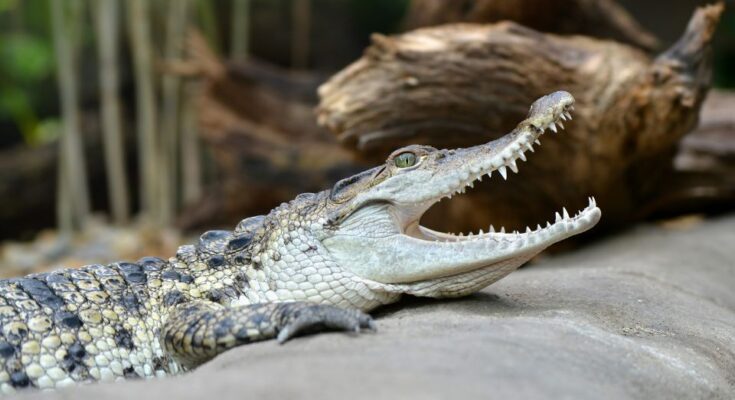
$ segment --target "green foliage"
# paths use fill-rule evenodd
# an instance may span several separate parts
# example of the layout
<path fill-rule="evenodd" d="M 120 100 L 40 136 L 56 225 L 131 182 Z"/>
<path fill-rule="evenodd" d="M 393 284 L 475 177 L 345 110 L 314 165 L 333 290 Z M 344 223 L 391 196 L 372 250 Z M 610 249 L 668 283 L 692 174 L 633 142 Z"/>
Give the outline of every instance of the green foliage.
<path fill-rule="evenodd" d="M 13 121 L 27 143 L 33 145 L 57 138 L 58 119 L 52 118 L 46 120 L 38 116 L 38 110 L 49 109 L 56 101 L 54 79 L 55 63 L 52 42 L 49 33 L 48 0 L 0 0 L 0 45 L 0 118 Z"/>
<path fill-rule="evenodd" d="M 22 84 L 37 82 L 48 77 L 53 71 L 53 56 L 51 47 L 49 42 L 38 37 L 22 33 L 0 36 L 0 71 L 3 75 L 3 79 L 10 80 Z"/>
<path fill-rule="evenodd" d="M 18 5 L 19 1 L 20 0 L 0 0 L 0 13 L 16 9 Z"/>
<path fill-rule="evenodd" d="M 19 86 L 4 85 L 0 84 L 0 118 L 8 118 L 15 122 L 18 128 L 21 132 L 26 143 L 30 145 L 37 145 L 55 140 L 59 134 L 59 120 L 56 118 L 48 118 L 39 120 L 34 110 L 34 101 L 29 93 Z"/>

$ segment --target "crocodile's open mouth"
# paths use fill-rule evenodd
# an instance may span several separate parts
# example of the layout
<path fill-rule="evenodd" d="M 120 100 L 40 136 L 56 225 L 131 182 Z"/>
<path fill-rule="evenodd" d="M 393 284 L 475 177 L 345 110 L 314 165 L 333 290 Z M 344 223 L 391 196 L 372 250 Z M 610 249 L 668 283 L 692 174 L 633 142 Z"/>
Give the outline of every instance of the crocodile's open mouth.
<path fill-rule="evenodd" d="M 539 144 L 539 137 L 548 131 L 558 132 L 571 117 L 574 99 L 568 92 L 556 92 L 538 99 L 532 106 L 527 118 L 511 133 L 484 145 L 452 150 L 441 150 L 410 147 L 399 150 L 388 161 L 388 167 L 398 156 L 410 161 L 408 168 L 398 164 L 392 175 L 357 197 L 359 206 L 342 221 L 334 235 L 323 242 L 337 260 L 361 277 L 384 283 L 402 283 L 434 281 L 448 277 L 457 277 L 497 268 L 509 272 L 552 244 L 588 229 L 596 224 L 602 215 L 593 198 L 589 197 L 589 205 L 572 216 L 564 209 L 556 213 L 554 220 L 534 229 L 527 227 L 525 232 L 506 232 L 502 227 L 497 231 L 491 226 L 487 231 L 465 235 L 439 232 L 420 225 L 421 218 L 428 209 L 442 200 L 461 194 L 485 177 L 500 177 L 507 179 L 508 171 L 518 172 L 518 161 L 526 161 L 526 151 L 532 152 L 534 144 Z"/>
<path fill-rule="evenodd" d="M 524 232 L 508 232 L 501 226 L 497 231 L 493 225 L 489 226 L 486 232 L 481 229 L 476 233 L 451 233 L 439 232 L 420 225 L 420 217 L 409 220 L 401 220 L 400 216 L 412 213 L 396 213 L 402 233 L 418 239 L 443 242 L 456 242 L 491 239 L 501 243 L 520 243 L 542 241 L 547 237 L 567 233 L 574 234 L 597 222 L 600 212 L 593 197 L 589 197 L 587 207 L 572 215 L 564 208 L 555 213 L 553 222 L 546 221 L 544 226 L 540 224 L 533 228 L 527 226 Z M 476 182 L 481 182 L 484 177 L 491 178 L 495 175 L 507 180 L 509 170 L 514 173 L 518 173 L 518 161 L 527 161 L 525 151 L 534 152 L 534 145 L 540 145 L 539 137 L 548 131 L 556 133 L 565 128 L 564 122 L 572 119 L 573 104 L 566 104 L 547 122 L 523 132 L 506 145 L 503 150 L 482 164 L 475 164 L 463 171 L 461 177 L 457 184 L 429 206 L 454 196 L 464 194 L 468 188 L 473 188 Z"/>

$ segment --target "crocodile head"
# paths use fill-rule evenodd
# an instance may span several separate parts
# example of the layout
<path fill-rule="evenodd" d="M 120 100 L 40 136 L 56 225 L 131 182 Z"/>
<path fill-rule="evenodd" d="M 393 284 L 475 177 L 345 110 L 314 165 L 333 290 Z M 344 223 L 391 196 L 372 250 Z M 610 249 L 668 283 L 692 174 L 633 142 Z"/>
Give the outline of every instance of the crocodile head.
<path fill-rule="evenodd" d="M 556 131 L 570 115 L 575 100 L 569 93 L 560 91 L 540 98 L 532 105 L 527 118 L 510 133 L 489 143 L 469 148 L 441 150 L 426 146 L 409 146 L 393 152 L 383 165 L 338 182 L 329 193 L 325 208 L 327 214 L 323 232 L 319 233 L 319 240 L 339 266 L 369 282 L 373 289 L 435 297 L 460 296 L 480 289 L 508 274 L 547 247 L 561 240 L 589 229 L 597 223 L 601 214 L 593 198 L 589 199 L 589 206 L 570 217 L 566 210 L 556 214 L 555 222 L 519 233 L 496 232 L 492 229 L 486 233 L 459 235 L 435 231 L 420 225 L 421 217 L 433 204 L 461 193 L 484 177 L 506 178 L 509 171 L 517 172 L 517 161 L 526 159 L 524 152 L 532 151 L 540 136 L 547 130 Z"/>

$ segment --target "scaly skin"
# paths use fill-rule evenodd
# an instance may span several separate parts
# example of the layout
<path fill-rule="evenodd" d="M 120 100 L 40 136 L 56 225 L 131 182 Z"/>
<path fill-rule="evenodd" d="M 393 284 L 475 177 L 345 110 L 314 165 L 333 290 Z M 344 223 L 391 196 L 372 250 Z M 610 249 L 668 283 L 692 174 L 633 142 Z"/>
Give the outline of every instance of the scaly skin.
<path fill-rule="evenodd" d="M 82 382 L 168 375 L 190 370 L 233 346 L 276 337 L 281 342 L 299 334 L 326 329 L 357 331 L 375 328 L 366 311 L 398 300 L 403 293 L 441 298 L 471 294 L 506 275 L 551 244 L 592 227 L 601 215 L 592 198 L 588 207 L 575 217 L 557 215 L 557 223 L 522 234 L 502 232 L 463 236 L 435 232 L 419 225 L 420 216 L 433 204 L 467 188 L 476 180 L 495 171 L 504 177 L 546 128 L 554 130 L 572 107 L 573 98 L 566 92 L 557 92 L 535 101 L 527 118 L 514 131 L 494 142 L 466 149 L 438 150 L 423 146 L 409 146 L 391 155 L 385 164 L 337 183 L 333 189 L 316 194 L 304 194 L 264 215 L 243 220 L 234 231 L 209 231 L 194 245 L 182 246 L 172 259 L 145 258 L 136 262 L 89 266 L 0 281 L 0 388 L 5 394 L 26 387 L 51 388 Z"/>

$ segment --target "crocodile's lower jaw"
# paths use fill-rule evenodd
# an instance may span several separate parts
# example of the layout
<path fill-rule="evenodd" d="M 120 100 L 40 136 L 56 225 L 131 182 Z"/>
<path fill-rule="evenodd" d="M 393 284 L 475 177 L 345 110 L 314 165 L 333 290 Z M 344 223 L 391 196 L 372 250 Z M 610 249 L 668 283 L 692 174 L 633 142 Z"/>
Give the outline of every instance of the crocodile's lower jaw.
<path fill-rule="evenodd" d="M 413 283 L 463 275 L 478 270 L 493 271 L 493 266 L 508 271 L 495 279 L 501 278 L 552 244 L 590 229 L 600 220 L 601 212 L 591 197 L 588 206 L 571 217 L 565 209 L 560 213 L 556 213 L 556 221 L 522 233 L 489 232 L 465 235 L 437 232 L 418 224 L 402 227 L 391 206 L 372 205 L 362 212 L 374 219 L 383 212 L 384 218 L 396 221 L 395 231 L 391 234 L 368 236 L 347 236 L 329 240 L 325 243 L 339 263 L 360 277 L 384 284 Z M 478 275 L 477 279 L 490 284 L 484 277 Z"/>

